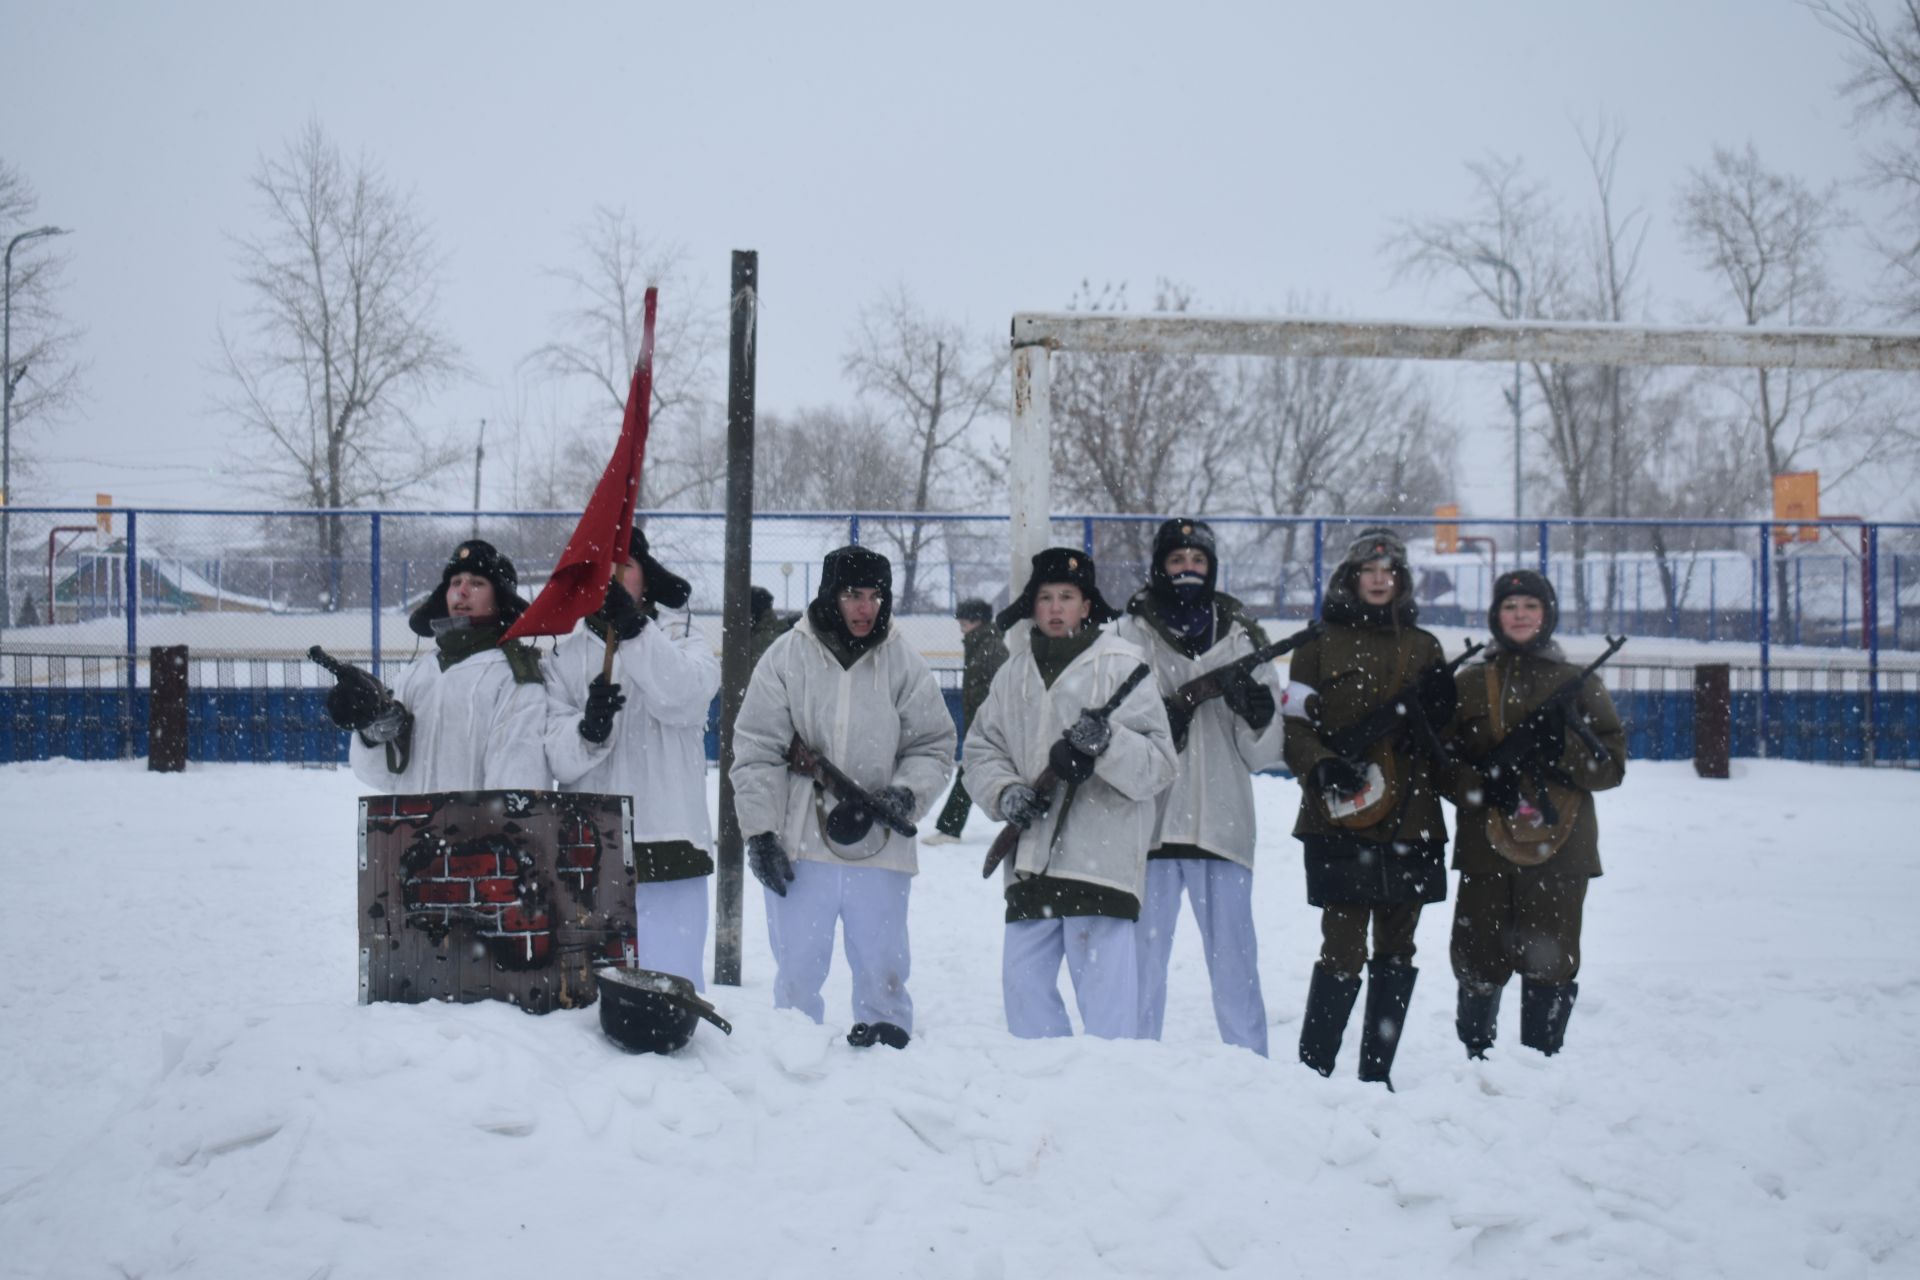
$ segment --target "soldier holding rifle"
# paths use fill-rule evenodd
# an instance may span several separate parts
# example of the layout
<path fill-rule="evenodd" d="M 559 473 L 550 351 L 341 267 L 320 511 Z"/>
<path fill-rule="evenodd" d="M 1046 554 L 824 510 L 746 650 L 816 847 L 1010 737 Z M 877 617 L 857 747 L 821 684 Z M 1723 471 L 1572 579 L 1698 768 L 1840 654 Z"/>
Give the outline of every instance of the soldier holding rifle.
<path fill-rule="evenodd" d="M 956 738 L 954 723 L 930 669 L 912 646 L 891 627 L 891 567 L 884 555 L 849 545 L 826 555 L 817 596 L 793 628 L 773 642 L 755 669 L 735 726 L 735 757 L 730 776 L 751 871 L 765 888 L 770 940 L 777 968 L 774 987 L 775 1008 L 797 1008 L 819 1023 L 837 921 L 842 929 L 852 984 L 852 1045 L 906 1047 L 913 1029 L 913 1005 L 907 989 L 910 966 L 907 900 L 918 860 L 913 824 L 939 796 L 952 771 Z"/>
<path fill-rule="evenodd" d="M 1157 529 L 1147 585 L 1133 596 L 1114 631 L 1149 656 L 1179 752 L 1174 784 L 1159 796 L 1137 940 L 1143 1038 L 1159 1039 L 1164 1021 L 1169 963 L 1183 890 L 1191 902 L 1207 965 L 1215 1017 L 1222 1040 L 1267 1056 L 1267 1015 L 1259 982 L 1251 897 L 1256 828 L 1251 772 L 1279 763 L 1284 733 L 1277 709 L 1282 688 L 1273 662 L 1245 663 L 1268 639 L 1235 599 L 1216 590 L 1219 570 L 1214 532 L 1205 521 L 1176 517 Z M 1199 701 L 1177 696 L 1183 687 L 1212 673 L 1215 696 Z"/>
<path fill-rule="evenodd" d="M 511 561 L 485 540 L 462 541 L 444 567 L 441 582 L 410 615 L 409 628 L 434 644 L 403 669 L 390 690 L 356 667 L 325 661 L 339 680 L 327 699 L 328 714 L 340 728 L 351 730 L 350 763 L 360 780 L 384 791 L 414 793 L 512 788 L 545 789 L 551 781 L 542 744 L 546 705 L 537 653 L 518 640 L 502 642 L 503 633 L 528 606 L 517 594 L 517 574 Z"/>
<path fill-rule="evenodd" d="M 1295 833 L 1304 847 L 1309 902 L 1322 909 L 1322 948 L 1312 973 L 1299 1047 L 1301 1062 L 1330 1076 L 1366 970 L 1367 978 L 1359 1078 L 1387 1084 L 1417 975 L 1413 962 L 1416 928 L 1423 904 L 1445 900 L 1445 826 L 1438 783 L 1440 740 L 1453 712 L 1454 682 L 1438 639 L 1415 624 L 1418 613 L 1405 545 L 1391 529 L 1369 528 L 1350 544 L 1328 584 L 1321 612 L 1326 635 L 1301 647 L 1290 663 L 1290 677 L 1302 697 L 1298 712 L 1289 698 L 1285 757 L 1302 790 Z M 1372 926 L 1372 959 L 1368 957 L 1368 926 Z"/>
<path fill-rule="evenodd" d="M 1109 1038 L 1131 1038 L 1139 1032 L 1139 1005 L 1135 929 L 1146 888 L 1146 857 L 1156 818 L 1155 797 L 1171 783 L 1176 769 L 1171 733 L 1143 651 L 1101 626 L 1116 616 L 1098 591 L 1093 559 L 1074 549 L 1054 548 L 1037 554 L 1023 594 L 998 616 L 1011 653 L 970 726 L 965 749 L 970 787 L 989 815 L 1016 829 L 995 842 L 995 852 L 1014 846 L 1005 863 L 1006 924 L 1003 948 L 1003 994 L 1009 1030 L 1018 1037 L 1068 1036 L 1073 1031 L 1058 986 L 1058 970 L 1065 959 L 1086 1033 Z"/>
<path fill-rule="evenodd" d="M 1498 577 L 1488 618 L 1493 637 L 1486 662 L 1458 675 L 1459 711 L 1452 737 L 1463 760 L 1450 771 L 1449 790 L 1457 805 L 1458 829 L 1453 866 L 1461 873 L 1450 948 L 1458 988 L 1456 1030 L 1470 1057 L 1483 1057 L 1495 1041 L 1499 999 L 1512 973 L 1521 974 L 1521 1043 L 1550 1056 L 1561 1048 L 1577 991 L 1584 902 L 1589 880 L 1601 874 L 1594 793 L 1621 785 L 1626 765 L 1625 734 L 1617 712 L 1595 672 L 1625 641 L 1613 641 L 1597 662 L 1582 670 L 1568 662 L 1552 636 L 1558 618 L 1556 593 L 1544 576 L 1520 569 Z"/>

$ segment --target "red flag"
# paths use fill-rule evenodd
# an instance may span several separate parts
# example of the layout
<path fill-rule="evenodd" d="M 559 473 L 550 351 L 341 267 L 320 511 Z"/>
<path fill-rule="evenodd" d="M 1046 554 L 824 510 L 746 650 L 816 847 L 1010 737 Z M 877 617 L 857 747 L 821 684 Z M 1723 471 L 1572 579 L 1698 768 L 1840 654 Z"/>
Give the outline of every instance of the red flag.
<path fill-rule="evenodd" d="M 539 635 L 564 635 L 571 632 L 579 620 L 597 611 L 603 605 L 613 568 L 627 558 L 648 433 L 657 290 L 651 286 L 645 291 L 643 338 L 626 405 L 621 432 L 610 461 L 550 577 L 528 609 L 505 634 L 506 639 Z"/>

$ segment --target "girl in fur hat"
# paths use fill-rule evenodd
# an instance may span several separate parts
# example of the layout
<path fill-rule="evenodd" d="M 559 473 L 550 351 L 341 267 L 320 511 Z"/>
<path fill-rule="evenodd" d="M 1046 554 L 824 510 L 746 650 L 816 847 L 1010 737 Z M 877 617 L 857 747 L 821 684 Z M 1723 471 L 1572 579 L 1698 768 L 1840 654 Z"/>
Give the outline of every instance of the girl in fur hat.
<path fill-rule="evenodd" d="M 1588 881 L 1601 874 L 1594 793 L 1619 786 L 1625 777 L 1626 745 L 1622 723 L 1601 680 L 1589 674 L 1569 710 L 1535 713 L 1552 692 L 1579 671 L 1552 639 L 1558 615 L 1555 590 L 1541 574 L 1518 569 L 1497 578 L 1487 621 L 1493 636 L 1482 664 L 1466 667 L 1457 677 L 1459 712 L 1452 737 L 1462 758 L 1447 785 L 1459 818 L 1454 863 L 1460 879 L 1451 939 L 1452 967 L 1459 983 L 1455 1028 L 1470 1057 L 1482 1058 L 1495 1041 L 1499 999 L 1512 974 L 1521 975 L 1521 1043 L 1550 1056 L 1561 1048 L 1578 988 L 1581 931 Z M 1567 730 L 1568 716 L 1579 716 L 1608 753 L 1604 762 Z"/>
<path fill-rule="evenodd" d="M 1367 989 L 1359 1068 L 1360 1079 L 1387 1084 L 1417 976 L 1413 963 L 1416 927 L 1424 904 L 1445 900 L 1445 829 L 1433 754 L 1416 734 L 1397 729 L 1363 749 L 1341 754 L 1342 733 L 1397 703 L 1410 682 L 1419 679 L 1421 709 L 1434 731 L 1443 733 L 1452 713 L 1453 686 L 1438 639 L 1415 625 L 1417 612 L 1405 546 L 1393 531 L 1373 527 L 1352 542 L 1330 580 L 1321 612 L 1326 633 L 1300 647 L 1291 657 L 1290 680 L 1303 687 L 1300 716 L 1289 698 L 1284 755 L 1302 790 L 1295 833 L 1304 847 L 1309 902 L 1322 909 L 1322 949 L 1312 973 L 1299 1047 L 1301 1061 L 1324 1075 L 1330 1075 L 1365 972 Z"/>

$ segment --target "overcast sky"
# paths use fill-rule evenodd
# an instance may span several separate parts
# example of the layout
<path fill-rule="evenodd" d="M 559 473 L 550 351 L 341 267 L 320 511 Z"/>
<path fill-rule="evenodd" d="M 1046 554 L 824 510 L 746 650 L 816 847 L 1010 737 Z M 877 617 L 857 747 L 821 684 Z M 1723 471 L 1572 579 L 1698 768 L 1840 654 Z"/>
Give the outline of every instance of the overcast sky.
<path fill-rule="evenodd" d="M 1432 3 L 886 4 L 28 4 L 7 0 L 0 150 L 38 190 L 40 220 L 73 228 L 64 310 L 85 332 L 87 403 L 28 442 L 47 464 L 24 501 L 244 504 L 260 501 L 225 476 L 232 427 L 214 413 L 215 324 L 244 322 L 230 236 L 260 229 L 247 176 L 313 117 L 348 154 L 363 150 L 412 196 L 446 256 L 442 316 L 476 376 L 421 410 L 425 423 L 464 431 L 507 415 L 521 358 L 543 341 L 566 296 L 543 270 L 569 262 L 569 236 L 600 205 L 629 208 L 650 238 L 683 246 L 707 284 L 700 306 L 720 306 L 732 248 L 761 251 L 760 405 L 774 410 L 849 398 L 839 359 L 858 307 L 902 282 L 929 308 L 999 334 L 1013 311 L 1062 307 L 1080 280 L 1127 282 L 1137 308 L 1160 276 L 1189 284 L 1206 311 L 1280 312 L 1292 296 L 1347 316 L 1439 319 L 1458 313 L 1446 288 L 1394 281 L 1380 247 L 1397 217 L 1465 212 L 1469 158 L 1520 155 L 1572 205 L 1587 191 L 1575 124 L 1609 118 L 1624 130 L 1619 194 L 1652 216 L 1646 271 L 1660 318 L 1677 321 L 1710 295 L 1671 233 L 1674 188 L 1718 144 L 1756 143 L 1765 162 L 1818 184 L 1855 178 L 1862 141 L 1836 88 L 1845 71 L 1840 40 L 1786 0 Z M 1489 374 L 1446 365 L 1440 381 L 1470 427 L 1468 511 L 1506 514 L 1505 409 Z M 1871 263 L 1849 249 L 1842 281 L 1862 285 Z M 505 476 L 493 474 L 487 498 L 505 500 Z"/>

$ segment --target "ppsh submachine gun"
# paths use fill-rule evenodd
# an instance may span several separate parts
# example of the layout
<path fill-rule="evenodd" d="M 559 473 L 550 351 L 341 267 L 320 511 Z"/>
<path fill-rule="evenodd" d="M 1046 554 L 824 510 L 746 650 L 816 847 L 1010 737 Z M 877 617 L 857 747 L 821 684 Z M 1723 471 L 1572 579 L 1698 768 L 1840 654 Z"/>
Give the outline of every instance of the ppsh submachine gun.
<path fill-rule="evenodd" d="M 1175 731 L 1175 749 L 1184 750 L 1186 739 L 1186 723 L 1201 704 L 1224 695 L 1232 682 L 1250 677 L 1261 667 L 1324 633 L 1324 627 L 1316 621 L 1297 632 L 1259 648 L 1235 661 L 1204 673 L 1180 685 L 1166 700 L 1170 718 L 1179 717 L 1181 726 Z"/>

